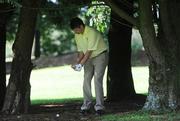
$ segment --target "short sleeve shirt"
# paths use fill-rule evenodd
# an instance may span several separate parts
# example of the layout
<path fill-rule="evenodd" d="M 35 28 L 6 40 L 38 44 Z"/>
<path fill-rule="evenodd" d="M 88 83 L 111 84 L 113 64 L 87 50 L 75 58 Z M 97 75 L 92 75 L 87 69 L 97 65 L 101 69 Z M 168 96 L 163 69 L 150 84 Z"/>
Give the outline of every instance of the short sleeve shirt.
<path fill-rule="evenodd" d="M 84 54 L 89 50 L 93 51 L 92 52 L 91 56 L 90 58 L 94 57 L 98 55 L 102 52 L 106 50 L 107 50 L 107 46 L 105 42 L 101 33 L 93 28 L 89 27 L 90 26 L 85 26 L 84 33 L 82 34 L 75 34 L 75 38 L 77 46 L 78 51 L 83 52 Z"/>

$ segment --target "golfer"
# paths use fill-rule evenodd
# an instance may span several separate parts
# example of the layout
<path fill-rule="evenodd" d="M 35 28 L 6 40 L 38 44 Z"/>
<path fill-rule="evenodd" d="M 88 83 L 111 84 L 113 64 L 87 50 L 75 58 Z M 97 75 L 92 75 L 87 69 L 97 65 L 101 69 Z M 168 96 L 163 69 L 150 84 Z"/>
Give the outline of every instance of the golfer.
<path fill-rule="evenodd" d="M 95 92 L 96 100 L 96 105 L 95 103 L 94 108 L 95 110 L 97 115 L 100 115 L 104 113 L 104 108 L 105 110 L 104 103 L 103 83 L 103 78 L 105 70 L 108 60 L 108 54 L 107 49 L 108 49 L 106 44 L 104 41 L 103 37 L 100 32 L 99 32 L 93 28 L 86 25 L 83 22 L 80 18 L 76 17 L 72 19 L 71 18 L 70 26 L 73 31 L 75 34 L 75 39 L 77 47 L 78 53 L 77 64 L 71 66 L 77 71 L 80 71 L 84 66 L 84 72 L 83 91 L 83 96 L 84 100 L 81 109 L 80 113 L 84 115 L 84 114 L 88 114 L 92 105 L 92 96 L 91 85 L 91 81 L 94 75 Z"/>

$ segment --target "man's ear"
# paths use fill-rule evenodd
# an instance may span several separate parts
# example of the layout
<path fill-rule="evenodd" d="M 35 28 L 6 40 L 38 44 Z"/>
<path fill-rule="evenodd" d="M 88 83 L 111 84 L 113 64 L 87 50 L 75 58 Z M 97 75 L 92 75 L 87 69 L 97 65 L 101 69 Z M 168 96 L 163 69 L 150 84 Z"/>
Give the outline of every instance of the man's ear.
<path fill-rule="evenodd" d="M 83 34 L 84 31 L 84 26 L 82 25 L 80 25 L 80 30 L 81 28 Z"/>
<path fill-rule="evenodd" d="M 85 27 L 82 25 L 80 25 L 79 28 L 81 28 L 81 29 Z"/>

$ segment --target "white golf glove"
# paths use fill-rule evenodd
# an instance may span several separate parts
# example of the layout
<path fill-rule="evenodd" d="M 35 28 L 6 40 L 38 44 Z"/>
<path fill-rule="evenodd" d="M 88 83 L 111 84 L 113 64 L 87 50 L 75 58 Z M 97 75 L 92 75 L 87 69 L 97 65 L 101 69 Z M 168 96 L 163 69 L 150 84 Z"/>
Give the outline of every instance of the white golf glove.
<path fill-rule="evenodd" d="M 75 64 L 77 65 L 72 65 L 72 68 L 76 71 L 81 71 L 81 70 L 83 66 L 82 64 Z"/>

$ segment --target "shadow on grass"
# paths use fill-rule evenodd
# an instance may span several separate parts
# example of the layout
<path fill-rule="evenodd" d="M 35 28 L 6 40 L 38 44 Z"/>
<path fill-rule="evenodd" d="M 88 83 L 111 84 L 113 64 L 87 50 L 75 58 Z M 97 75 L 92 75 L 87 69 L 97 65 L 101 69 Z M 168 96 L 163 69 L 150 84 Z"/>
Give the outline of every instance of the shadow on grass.
<path fill-rule="evenodd" d="M 33 105 L 45 105 L 48 104 L 46 105 L 51 104 L 68 103 L 75 103 L 82 102 L 83 98 L 81 97 L 77 98 L 71 98 L 57 99 L 44 99 L 32 100 L 31 103 Z"/>
<path fill-rule="evenodd" d="M 54 99 L 38 100 L 32 100 L 31 103 L 30 109 L 30 113 L 47 113 L 52 112 L 50 113 L 57 112 L 72 111 L 79 110 L 80 108 L 81 102 L 82 104 L 83 98 L 81 97 L 77 98 L 73 98 L 59 99 Z"/>

